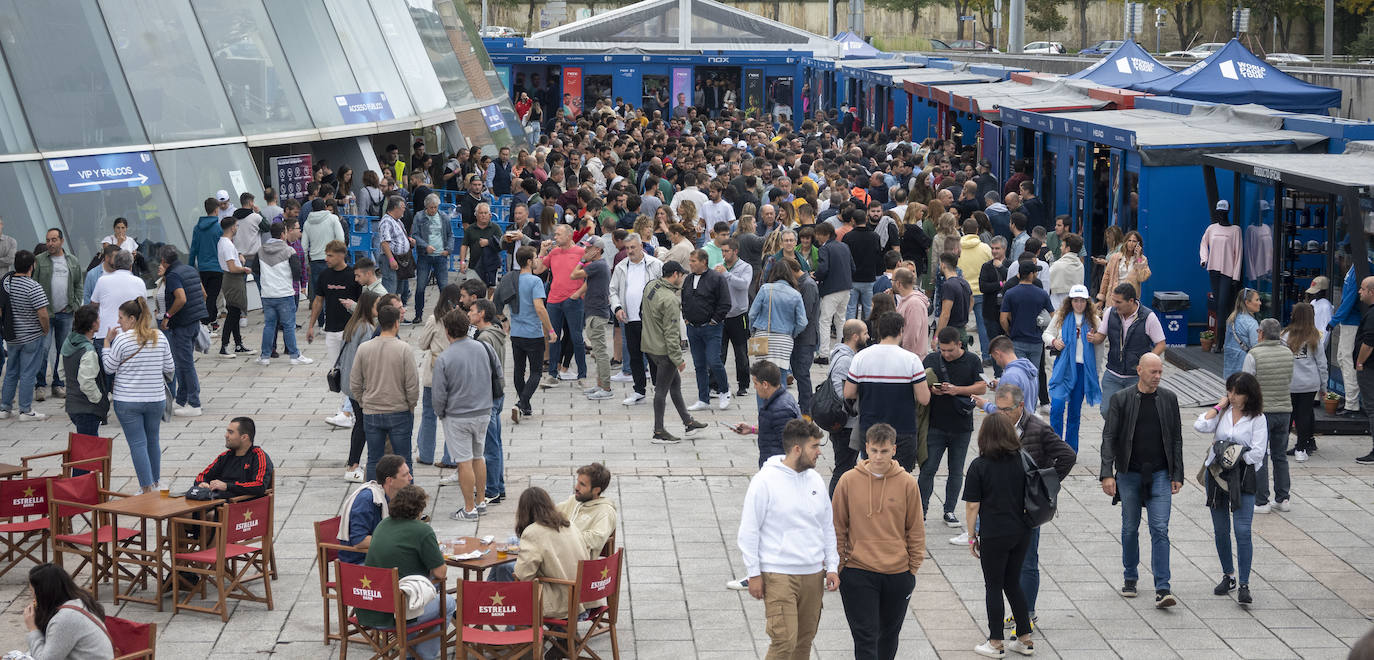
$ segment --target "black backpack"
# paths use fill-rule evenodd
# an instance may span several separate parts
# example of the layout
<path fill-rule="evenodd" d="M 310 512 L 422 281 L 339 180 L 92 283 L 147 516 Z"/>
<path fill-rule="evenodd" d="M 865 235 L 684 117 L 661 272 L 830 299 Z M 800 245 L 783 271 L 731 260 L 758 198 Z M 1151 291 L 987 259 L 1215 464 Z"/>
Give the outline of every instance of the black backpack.
<path fill-rule="evenodd" d="M 0 278 L 0 330 L 4 340 L 13 343 L 16 339 L 14 324 L 14 317 L 10 295 L 7 288 L 14 274 L 10 273 Z"/>
<path fill-rule="evenodd" d="M 1028 452 L 1021 448 L 1020 453 L 1026 477 L 1024 492 L 1024 519 L 1031 528 L 1038 527 L 1052 520 L 1056 512 L 1060 483 L 1057 473 L 1053 468 L 1039 468 Z"/>
<path fill-rule="evenodd" d="M 810 413 L 814 422 L 824 430 L 832 432 L 837 432 L 845 426 L 849 418 L 843 401 L 836 393 L 828 375 L 816 387 L 812 401 Z"/>

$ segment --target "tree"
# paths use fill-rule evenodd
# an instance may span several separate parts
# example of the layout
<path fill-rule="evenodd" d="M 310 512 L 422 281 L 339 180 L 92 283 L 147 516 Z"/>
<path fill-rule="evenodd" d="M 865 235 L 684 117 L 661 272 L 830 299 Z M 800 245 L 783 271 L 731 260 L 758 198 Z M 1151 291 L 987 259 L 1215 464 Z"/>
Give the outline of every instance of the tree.
<path fill-rule="evenodd" d="M 919 22 L 920 14 L 922 9 L 937 4 L 936 0 L 869 0 L 869 4 L 879 8 L 895 11 L 910 11 L 912 15 L 910 27 L 913 32 L 917 29 Z M 962 23 L 960 26 L 960 34 L 962 39 Z"/>
<path fill-rule="evenodd" d="M 1073 5 L 1078 17 L 1079 39 L 1079 50 L 1084 49 L 1088 47 L 1087 16 L 1089 5 L 1093 0 L 1073 0 Z"/>
<path fill-rule="evenodd" d="M 1291 30 L 1299 20 L 1315 17 L 1319 19 L 1322 9 L 1321 0 L 1252 0 L 1251 6 L 1260 21 L 1251 23 L 1252 31 L 1259 36 L 1268 32 L 1267 27 L 1271 24 L 1275 25 L 1278 37 L 1270 46 L 1271 50 L 1279 52 L 1301 50 L 1290 45 Z"/>
<path fill-rule="evenodd" d="M 1067 17 L 1059 13 L 1057 0 L 1027 0 L 1027 23 L 1032 30 L 1049 35 L 1065 29 L 1068 23 Z"/>
<path fill-rule="evenodd" d="M 1172 15 L 1175 23 L 1179 38 L 1180 49 L 1187 49 L 1190 45 L 1190 39 L 1202 28 L 1205 0 L 1174 0 L 1172 4 Z"/>

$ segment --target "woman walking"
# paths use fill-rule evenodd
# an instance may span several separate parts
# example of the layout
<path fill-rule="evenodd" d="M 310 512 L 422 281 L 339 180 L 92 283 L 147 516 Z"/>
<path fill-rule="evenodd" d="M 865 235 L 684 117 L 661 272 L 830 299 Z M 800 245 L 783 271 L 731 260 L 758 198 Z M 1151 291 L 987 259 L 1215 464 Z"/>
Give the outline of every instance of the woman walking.
<path fill-rule="evenodd" d="M 364 480 L 364 472 L 360 464 L 362 452 L 366 444 L 366 439 L 363 409 L 355 394 L 351 391 L 349 379 L 358 348 L 364 342 L 371 339 L 376 329 L 376 306 L 380 297 L 374 292 L 364 290 L 353 309 L 353 313 L 343 329 L 343 343 L 338 361 L 342 393 L 348 397 L 355 417 L 351 432 L 349 451 L 346 464 L 345 480 L 361 484 Z"/>
<path fill-rule="evenodd" d="M 1051 427 L 1077 452 L 1081 410 L 1085 398 L 1090 406 L 1097 406 L 1101 400 L 1101 391 L 1098 379 L 1098 358 L 1096 348 L 1088 339 L 1088 335 L 1098 324 L 1098 312 L 1085 285 L 1079 284 L 1073 286 L 1043 336 L 1045 344 L 1060 352 L 1054 363 L 1048 386 L 1051 404 Z M 1068 420 L 1065 426 L 1066 411 Z"/>
<path fill-rule="evenodd" d="M 1261 309 L 1261 301 L 1258 291 L 1245 287 L 1236 298 L 1236 303 L 1225 324 L 1226 338 L 1223 354 L 1223 363 L 1222 378 L 1226 378 L 1242 369 L 1244 359 L 1249 350 L 1258 343 L 1258 321 L 1255 316 Z"/>
<path fill-rule="evenodd" d="M 104 340 L 103 363 L 106 371 L 114 375 L 114 385 L 110 399 L 130 449 L 141 492 L 145 493 L 155 491 L 160 480 L 160 452 L 159 429 L 166 402 L 166 379 L 176 371 L 169 344 L 165 336 L 153 326 L 151 313 L 144 297 L 122 303 L 118 310 L 119 329 L 111 328 Z"/>
<path fill-rule="evenodd" d="M 1224 596 L 1239 586 L 1238 600 L 1243 606 L 1253 602 L 1249 582 L 1253 550 L 1251 531 L 1255 503 L 1256 473 L 1268 454 L 1268 437 L 1260 386 L 1257 379 L 1248 372 L 1236 372 L 1227 379 L 1227 392 L 1213 408 L 1200 415 L 1194 425 L 1196 431 L 1215 434 L 1207 453 L 1203 478 L 1207 504 L 1211 513 L 1216 548 L 1224 575 L 1214 590 L 1215 595 Z M 1231 555 L 1232 526 L 1234 531 L 1239 568 L 1238 577 Z"/>
<path fill-rule="evenodd" d="M 28 635 L 28 654 L 36 660 L 102 660 L 114 657 L 114 650 L 103 623 L 105 615 L 103 608 L 91 593 L 76 585 L 68 573 L 59 565 L 45 563 L 33 567 L 29 573 L 29 584 L 34 600 L 24 608 L 24 620 Z"/>
<path fill-rule="evenodd" d="M 769 273 L 766 283 L 761 286 L 748 313 L 748 327 L 754 330 L 753 337 L 767 337 L 767 354 L 755 357 L 774 363 L 782 372 L 782 387 L 786 389 L 795 337 L 805 329 L 808 323 L 804 307 L 804 302 L 797 288 L 793 266 L 794 259 L 784 256 Z M 758 402 L 761 406 L 764 401 L 760 397 Z"/>
<path fill-rule="evenodd" d="M 1126 233 L 1119 251 L 1107 257 L 1101 281 L 1098 298 L 1099 303 L 1104 304 L 1110 301 L 1111 293 L 1119 283 L 1128 282 L 1134 286 L 1139 297 L 1142 283 L 1150 278 L 1151 274 L 1147 259 L 1143 253 L 1143 239 L 1139 232 L 1133 230 Z"/>
<path fill-rule="evenodd" d="M 967 469 L 963 499 L 966 503 L 966 522 L 970 553 L 980 560 L 985 584 L 985 602 L 989 635 L 988 640 L 973 650 L 981 656 L 996 658 L 1005 657 L 1007 649 L 1026 656 L 1034 654 L 1034 646 L 1030 639 L 1031 625 L 1026 597 L 1020 583 L 1020 573 L 1030 544 L 1031 530 L 1023 518 L 1025 475 L 1020 455 L 1020 441 L 1016 428 L 1005 415 L 995 414 L 984 418 L 977 439 L 978 455 Z M 1016 626 L 1017 637 L 1004 644 L 1004 593 L 1011 607 Z"/>
<path fill-rule="evenodd" d="M 64 408 L 73 423 L 77 433 L 88 435 L 99 435 L 99 425 L 107 421 L 110 403 L 105 380 L 93 339 L 98 327 L 98 309 L 92 305 L 85 305 L 75 311 L 72 329 L 60 350 L 66 381 L 73 386 L 64 399 Z"/>
<path fill-rule="evenodd" d="M 1308 303 L 1297 303 L 1292 309 L 1290 323 L 1281 338 L 1294 354 L 1294 365 L 1290 388 L 1290 393 L 1297 438 L 1294 447 L 1287 452 L 1299 463 L 1306 462 L 1317 447 L 1313 436 L 1315 399 L 1319 391 L 1323 390 L 1328 376 L 1328 365 L 1322 342 L 1323 337 L 1315 322 L 1315 310 L 1313 305 Z"/>
<path fill-rule="evenodd" d="M 447 284 L 441 291 L 432 313 L 426 317 L 416 346 L 421 352 L 420 376 L 422 389 L 422 412 L 417 439 L 417 462 L 426 465 L 434 464 L 438 423 L 432 400 L 433 361 L 450 345 L 442 321 L 443 317 L 458 306 L 462 290 L 459 284 Z M 440 468 L 457 468 L 456 464 L 452 464 L 445 444 L 443 457 L 440 463 Z M 441 479 L 441 483 L 457 483 L 457 471 L 448 477 Z"/>

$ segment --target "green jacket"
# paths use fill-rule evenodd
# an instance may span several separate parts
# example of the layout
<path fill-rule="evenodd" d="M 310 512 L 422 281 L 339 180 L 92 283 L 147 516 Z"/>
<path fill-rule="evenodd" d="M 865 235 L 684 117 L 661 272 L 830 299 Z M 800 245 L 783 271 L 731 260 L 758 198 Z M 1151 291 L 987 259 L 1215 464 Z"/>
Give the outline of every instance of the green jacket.
<path fill-rule="evenodd" d="M 82 305 L 83 297 L 83 286 L 86 270 L 73 254 L 64 248 L 69 274 L 66 295 L 68 310 L 73 313 Z M 53 273 L 53 267 L 51 255 L 45 251 L 36 256 L 33 277 L 40 284 L 49 302 L 48 307 L 48 314 L 54 314 L 65 306 L 56 304 L 59 299 L 55 298 L 51 289 Z"/>
<path fill-rule="evenodd" d="M 672 285 L 662 277 L 649 283 L 646 287 L 641 307 L 642 335 L 642 351 L 647 354 L 667 356 L 676 366 L 684 363 L 681 346 L 681 310 L 680 287 Z"/>

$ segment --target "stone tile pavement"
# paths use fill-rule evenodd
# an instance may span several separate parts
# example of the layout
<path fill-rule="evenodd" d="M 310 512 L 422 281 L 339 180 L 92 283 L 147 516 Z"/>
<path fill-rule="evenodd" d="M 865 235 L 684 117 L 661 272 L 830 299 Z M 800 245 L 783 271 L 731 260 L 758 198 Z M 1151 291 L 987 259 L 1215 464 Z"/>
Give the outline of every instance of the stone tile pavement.
<path fill-rule="evenodd" d="M 1254 603 L 1248 610 L 1210 592 L 1220 573 L 1201 489 L 1190 482 L 1173 501 L 1171 532 L 1173 587 L 1182 605 L 1166 612 L 1155 610 L 1148 595 L 1125 601 L 1115 593 L 1120 581 L 1120 513 L 1101 492 L 1096 477 L 1101 420 L 1096 411 L 1085 411 L 1080 464 L 1064 485 L 1060 514 L 1042 533 L 1038 647 L 1041 658 L 1343 658 L 1374 617 L 1374 469 L 1352 462 L 1370 446 L 1366 437 L 1324 437 L 1310 463 L 1293 465 L 1293 512 L 1255 516 Z M 677 447 L 652 445 L 650 405 L 627 408 L 618 401 L 587 402 L 571 384 L 537 394 L 535 417 L 505 430 L 510 502 L 495 507 L 477 524 L 448 520 L 458 498 L 453 488 L 438 489 L 433 511 L 439 536 L 511 534 L 516 497 L 528 485 L 542 486 L 560 500 L 570 494 L 575 467 L 599 459 L 615 472 L 610 494 L 620 511 L 619 541 L 628 550 L 622 601 L 621 649 L 623 658 L 761 658 L 768 645 L 761 604 L 722 585 L 743 570 L 735 540 L 740 505 L 757 457 L 755 445 L 715 424 Z M 278 470 L 276 512 L 280 577 L 273 585 L 275 607 L 233 602 L 229 624 L 207 615 L 159 613 L 147 605 L 127 604 L 113 610 L 118 616 L 160 624 L 159 655 L 170 658 L 333 658 L 339 649 L 320 644 L 323 626 L 310 523 L 336 514 L 350 487 L 341 478 L 349 433 L 324 425 L 337 400 L 324 386 L 323 344 L 303 345 L 316 364 L 295 368 L 278 359 L 269 367 L 203 355 L 199 361 L 206 415 L 176 419 L 162 428 L 163 476 L 184 485 L 221 450 L 224 424 L 233 416 L 251 415 Z M 919 573 L 900 652 L 902 658 L 965 658 L 986 633 L 981 572 L 966 548 L 945 542 L 954 533 L 933 516 L 927 530 L 929 559 Z M 36 404 L 54 418 L 34 425 L 0 420 L 0 462 L 59 447 L 70 429 L 59 401 Z M 0 652 L 24 646 L 22 611 L 29 600 L 23 566 L 0 579 Z M 839 597 L 827 594 L 814 657 L 851 658 L 852 648 Z M 127 450 L 112 415 L 107 432 L 115 437 L 115 490 L 135 488 Z M 703 420 L 734 423 L 755 418 L 753 396 L 732 401 L 729 409 L 697 412 Z M 1195 473 L 1206 442 L 1189 428 L 1196 410 L 1185 410 L 1187 473 Z M 417 465 L 417 483 L 434 493 L 438 470 Z M 255 313 L 244 337 L 257 346 L 262 316 Z M 833 463 L 827 453 L 817 468 L 827 476 Z M 943 470 L 934 492 L 943 497 Z M 1140 584 L 1151 583 L 1146 562 Z M 690 368 L 684 390 L 694 392 Z M 669 430 L 681 430 L 670 411 Z"/>

